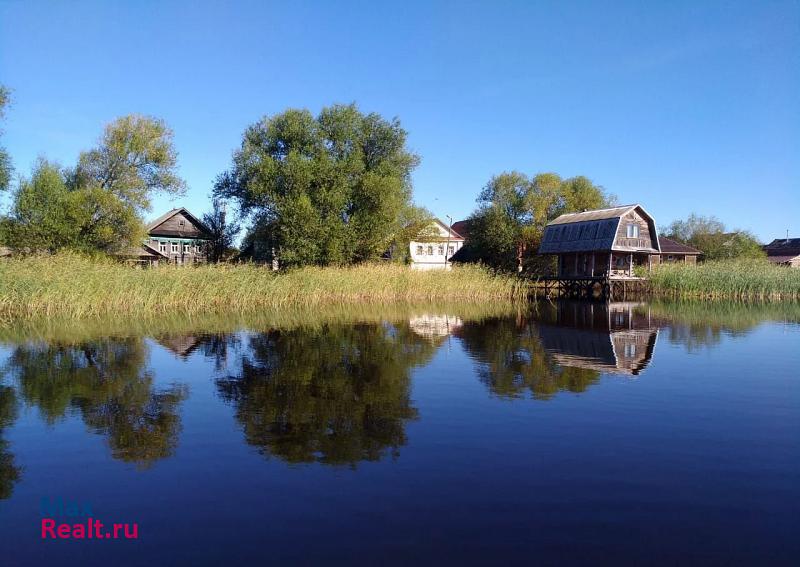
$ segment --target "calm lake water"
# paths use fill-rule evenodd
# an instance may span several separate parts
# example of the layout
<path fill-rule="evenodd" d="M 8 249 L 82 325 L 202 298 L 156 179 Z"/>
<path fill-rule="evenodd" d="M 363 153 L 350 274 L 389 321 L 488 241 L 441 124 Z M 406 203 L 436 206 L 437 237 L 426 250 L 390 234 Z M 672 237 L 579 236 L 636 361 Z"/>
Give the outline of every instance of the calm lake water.
<path fill-rule="evenodd" d="M 559 303 L 525 309 L 436 307 L 266 314 L 256 317 L 3 326 L 0 330 L 0 555 L 2 565 L 307 564 L 490 564 L 796 564 L 800 554 L 800 313 L 798 305 Z M 85 512 L 100 522 L 138 524 L 138 539 L 42 540 L 42 500 L 54 506 L 60 498 L 65 508 L 47 513 L 60 523 L 86 522 Z"/>

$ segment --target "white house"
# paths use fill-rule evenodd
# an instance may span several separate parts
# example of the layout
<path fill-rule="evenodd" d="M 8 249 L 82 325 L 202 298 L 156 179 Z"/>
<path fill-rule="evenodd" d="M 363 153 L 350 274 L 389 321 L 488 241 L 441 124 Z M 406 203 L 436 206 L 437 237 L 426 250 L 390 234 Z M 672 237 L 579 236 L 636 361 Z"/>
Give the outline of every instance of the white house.
<path fill-rule="evenodd" d="M 449 269 L 451 265 L 449 260 L 464 244 L 464 238 L 437 218 L 425 232 L 425 236 L 410 242 L 411 269 Z"/>

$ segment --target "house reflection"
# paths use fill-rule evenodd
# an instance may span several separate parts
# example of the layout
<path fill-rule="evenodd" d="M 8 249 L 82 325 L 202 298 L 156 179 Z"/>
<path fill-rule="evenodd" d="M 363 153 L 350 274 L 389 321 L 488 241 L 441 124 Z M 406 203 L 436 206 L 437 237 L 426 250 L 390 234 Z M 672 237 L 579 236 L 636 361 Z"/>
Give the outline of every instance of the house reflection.
<path fill-rule="evenodd" d="M 424 314 L 417 316 L 411 317 L 408 322 L 409 328 L 415 333 L 420 336 L 432 339 L 436 338 L 449 336 L 463 326 L 462 319 L 453 315 L 440 315 Z"/>
<path fill-rule="evenodd" d="M 200 346 L 203 341 L 203 336 L 191 334 L 182 334 L 180 335 L 167 335 L 156 338 L 156 342 L 174 354 L 178 358 L 185 360 Z"/>
<path fill-rule="evenodd" d="M 651 361 L 659 330 L 652 320 L 649 307 L 642 303 L 627 302 L 603 303 L 577 302 L 560 302 L 545 310 L 539 322 L 539 334 L 543 347 L 560 366 L 589 369 L 605 373 L 637 375 L 645 369 Z"/>

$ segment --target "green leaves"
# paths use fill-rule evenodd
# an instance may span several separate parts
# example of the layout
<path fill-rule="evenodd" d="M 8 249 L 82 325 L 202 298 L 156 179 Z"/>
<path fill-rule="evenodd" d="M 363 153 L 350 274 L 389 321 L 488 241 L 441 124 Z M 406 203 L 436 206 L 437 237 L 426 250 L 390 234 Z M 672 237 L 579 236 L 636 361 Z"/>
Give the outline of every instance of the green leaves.
<path fill-rule="evenodd" d="M 75 174 L 78 185 L 96 186 L 115 195 L 139 212 L 150 208 L 150 197 L 155 191 L 176 195 L 183 195 L 187 184 L 177 175 L 177 154 L 173 144 L 173 134 L 162 119 L 137 115 L 130 115 L 118 119 L 106 127 L 98 147 L 81 154 Z"/>
<path fill-rule="evenodd" d="M 185 189 L 185 183 L 177 174 L 177 154 L 172 143 L 172 132 L 161 119 L 131 115 L 119 119 L 107 126 L 97 148 L 82 153 L 75 170 L 67 170 L 41 159 L 35 166 L 30 179 L 23 179 L 14 193 L 9 217 L 2 219 L 2 239 L 10 246 L 22 252 L 51 251 L 70 249 L 112 253 L 141 242 L 145 235 L 140 215 L 149 208 L 151 195 L 155 192 L 181 194 Z"/>
<path fill-rule="evenodd" d="M 397 120 L 387 121 L 376 114 L 363 115 L 355 105 L 335 105 L 323 109 L 316 118 L 307 110 L 288 110 L 281 114 L 263 119 L 245 131 L 241 148 L 234 154 L 232 168 L 217 179 L 214 192 L 216 196 L 235 200 L 243 214 L 256 217 L 250 240 L 268 238 L 261 247 L 278 250 L 282 266 L 346 264 L 378 258 L 400 234 L 402 213 L 411 203 L 411 172 L 420 160 L 405 148 L 406 134 Z"/>
<path fill-rule="evenodd" d="M 10 157 L 4 147 L 0 146 L 0 191 L 8 189 L 10 182 L 13 169 L 11 162 Z M 0 119 L 4 118 L 5 114 L 5 109 L 9 103 L 10 99 L 10 91 L 2 85 L 0 85 Z M 2 134 L 2 130 L 0 130 L 0 134 Z"/>
<path fill-rule="evenodd" d="M 758 240 L 749 232 L 742 230 L 735 230 L 731 232 L 726 232 L 726 227 L 720 220 L 713 216 L 706 217 L 693 213 L 685 220 L 676 220 L 667 227 L 666 236 L 696 248 L 703 252 L 705 260 L 731 259 L 738 258 L 763 258 L 765 255 Z"/>
<path fill-rule="evenodd" d="M 594 185 L 588 178 L 581 176 L 564 180 L 555 173 L 540 173 L 531 178 L 520 172 L 513 171 L 494 176 L 482 190 L 477 200 L 480 208 L 471 216 L 472 226 L 468 248 L 469 254 L 494 267 L 504 269 L 520 268 L 526 256 L 535 251 L 546 224 L 560 214 L 609 206 L 615 201 L 615 197 L 606 193 L 602 187 Z"/>

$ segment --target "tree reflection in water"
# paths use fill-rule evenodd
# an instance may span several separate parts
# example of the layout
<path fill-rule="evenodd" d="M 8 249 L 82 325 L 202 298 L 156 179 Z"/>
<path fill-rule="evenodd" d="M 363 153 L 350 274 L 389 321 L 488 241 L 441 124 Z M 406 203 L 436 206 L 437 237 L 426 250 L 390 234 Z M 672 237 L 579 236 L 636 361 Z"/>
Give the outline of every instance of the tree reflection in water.
<path fill-rule="evenodd" d="M 46 421 L 52 424 L 72 412 L 79 414 L 91 431 L 106 436 L 113 457 L 145 468 L 173 453 L 181 423 L 176 409 L 187 394 L 186 386 L 174 386 L 156 391 L 152 373 L 146 370 L 147 348 L 143 338 L 121 339 L 107 339 L 78 344 L 48 344 L 26 343 L 16 347 L 9 358 L 7 370 L 17 383 L 19 395 L 27 404 L 37 407 Z"/>
<path fill-rule="evenodd" d="M 20 468 L 16 465 L 14 456 L 9 450 L 9 443 L 3 437 L 5 429 L 11 426 L 15 420 L 17 415 L 17 401 L 13 388 L 4 385 L 0 385 L 0 499 L 6 499 L 10 497 L 12 493 L 14 484 L 20 479 Z"/>
<path fill-rule="evenodd" d="M 495 395 L 505 398 L 521 397 L 525 392 L 530 392 L 534 399 L 548 399 L 561 391 L 582 392 L 599 380 L 600 373 L 595 370 L 558 365 L 551 354 L 544 349 L 537 327 L 532 321 L 522 318 L 488 320 L 478 324 L 465 323 L 458 333 L 468 354 L 477 362 L 477 371 L 481 380 Z"/>
<path fill-rule="evenodd" d="M 406 441 L 405 422 L 418 417 L 410 399 L 410 370 L 429 361 L 437 347 L 435 342 L 415 334 L 405 325 L 371 324 L 331 325 L 282 331 L 276 330 L 250 336 L 238 374 L 218 379 L 218 390 L 223 399 L 234 405 L 247 442 L 268 456 L 275 456 L 291 463 L 317 462 L 334 465 L 355 465 L 360 461 L 379 460 L 389 452 L 394 458 Z"/>

